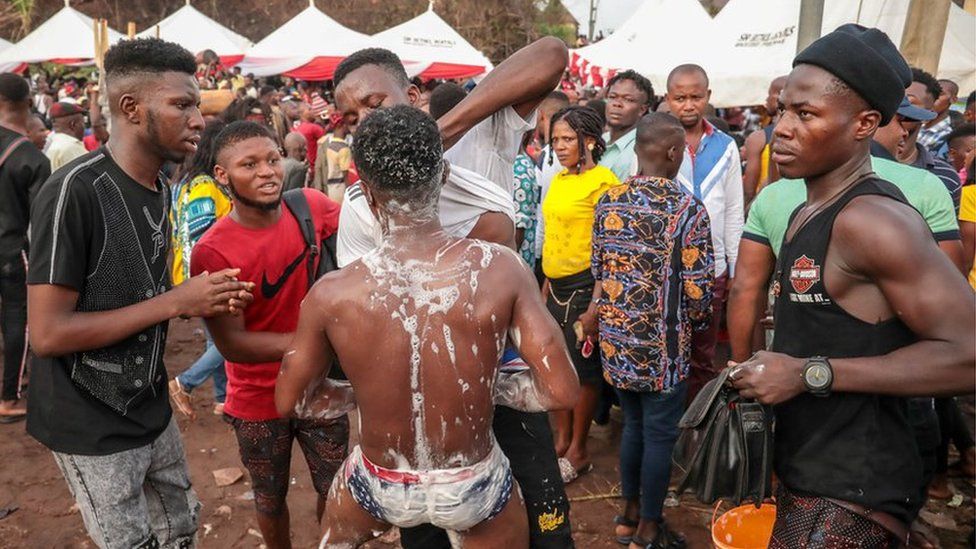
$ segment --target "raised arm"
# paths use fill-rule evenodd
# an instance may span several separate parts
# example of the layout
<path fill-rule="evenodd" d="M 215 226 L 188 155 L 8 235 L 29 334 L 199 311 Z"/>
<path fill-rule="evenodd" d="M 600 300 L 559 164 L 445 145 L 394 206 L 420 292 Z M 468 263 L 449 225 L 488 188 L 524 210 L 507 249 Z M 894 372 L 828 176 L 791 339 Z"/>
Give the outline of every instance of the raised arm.
<path fill-rule="evenodd" d="M 513 373 L 501 372 L 495 388 L 495 402 L 526 411 L 568 410 L 574 406 L 578 398 L 579 382 L 560 329 L 548 312 L 537 289 L 535 278 L 513 252 L 505 260 L 512 261 L 511 274 L 517 293 L 513 307 L 510 336 L 528 369 Z"/>
<path fill-rule="evenodd" d="M 71 287 L 54 284 L 32 284 L 28 286 L 28 318 L 31 348 L 38 356 L 58 356 L 110 346 L 151 326 L 178 316 L 210 316 L 216 314 L 236 314 L 252 300 L 251 291 L 253 284 L 235 280 L 239 270 L 233 269 L 211 274 L 205 273 L 190 279 L 170 291 L 148 300 L 119 309 L 95 312 L 80 312 L 76 310 L 79 292 Z"/>
<path fill-rule="evenodd" d="M 492 70 L 465 99 L 438 120 L 444 144 L 444 150 L 449 149 L 469 130 L 483 120 L 505 107 L 512 106 L 521 117 L 528 117 L 549 92 L 556 88 L 568 63 L 568 52 L 564 43 L 555 37 L 544 37 L 518 51 Z"/>
<path fill-rule="evenodd" d="M 331 317 L 323 303 L 328 291 L 328 284 L 316 284 L 302 303 L 297 330 L 284 356 L 275 391 L 275 402 L 278 413 L 284 417 L 296 416 L 332 419 L 345 414 L 355 408 L 354 397 L 350 383 L 331 380 L 326 377 L 332 365 L 335 356 L 325 330 L 326 322 Z"/>

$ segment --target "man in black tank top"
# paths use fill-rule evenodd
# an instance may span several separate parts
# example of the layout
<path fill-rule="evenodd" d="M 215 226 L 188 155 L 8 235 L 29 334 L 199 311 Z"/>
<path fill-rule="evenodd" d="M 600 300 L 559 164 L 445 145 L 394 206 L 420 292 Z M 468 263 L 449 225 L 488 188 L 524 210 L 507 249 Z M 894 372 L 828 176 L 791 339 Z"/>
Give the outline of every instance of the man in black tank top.
<path fill-rule="evenodd" d="M 770 547 L 826 546 L 892 547 L 907 542 L 907 528 L 920 509 L 923 486 L 919 453 L 907 415 L 906 397 L 967 393 L 975 389 L 976 350 L 972 342 L 976 304 L 965 280 L 938 247 L 922 219 L 894 186 L 872 174 L 868 147 L 875 130 L 892 118 L 912 77 L 907 65 L 887 36 L 877 30 L 846 24 L 800 53 L 780 99 L 781 118 L 776 127 L 772 158 L 785 178 L 805 178 L 808 200 L 793 213 L 774 276 L 776 333 L 772 352 L 761 352 L 733 368 L 730 376 L 742 395 L 776 406 L 775 469 L 780 482 L 776 521 Z"/>

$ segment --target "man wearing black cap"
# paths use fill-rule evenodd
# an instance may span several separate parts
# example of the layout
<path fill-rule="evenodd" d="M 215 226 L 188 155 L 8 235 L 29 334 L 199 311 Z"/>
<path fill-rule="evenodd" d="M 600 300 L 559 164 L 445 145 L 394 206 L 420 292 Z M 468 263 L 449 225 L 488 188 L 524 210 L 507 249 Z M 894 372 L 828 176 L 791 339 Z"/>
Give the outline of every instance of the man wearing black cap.
<path fill-rule="evenodd" d="M 976 354 L 971 341 L 976 310 L 968 284 L 937 246 L 922 219 L 896 188 L 872 173 L 868 145 L 879 125 L 887 124 L 895 114 L 912 75 L 892 42 L 879 30 L 847 25 L 820 39 L 798 55 L 780 101 L 783 114 L 776 127 L 772 158 L 785 178 L 805 178 L 808 201 L 796 209 L 779 255 L 773 285 L 776 298 L 774 352 L 761 352 L 733 368 L 730 377 L 742 396 L 776 406 L 775 470 L 781 482 L 777 502 L 777 519 L 769 547 L 798 547 L 815 541 L 829 546 L 888 547 L 907 542 L 907 527 L 919 511 L 923 486 L 919 453 L 907 416 L 906 396 L 945 395 L 974 390 Z"/>
<path fill-rule="evenodd" d="M 84 155 L 88 152 L 81 140 L 84 135 L 84 122 L 83 109 L 72 103 L 58 102 L 51 107 L 49 113 L 53 123 L 53 130 L 49 137 L 48 146 L 45 152 L 51 162 L 51 171 L 56 171 L 62 166 L 79 157 Z"/>

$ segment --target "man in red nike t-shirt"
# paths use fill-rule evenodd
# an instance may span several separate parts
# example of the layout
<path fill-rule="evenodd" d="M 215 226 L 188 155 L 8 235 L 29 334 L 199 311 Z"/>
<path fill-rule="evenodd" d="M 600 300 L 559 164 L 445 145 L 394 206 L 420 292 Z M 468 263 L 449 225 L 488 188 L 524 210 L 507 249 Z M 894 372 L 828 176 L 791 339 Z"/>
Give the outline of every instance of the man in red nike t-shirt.
<path fill-rule="evenodd" d="M 217 222 L 193 248 L 190 273 L 215 272 L 231 265 L 241 268 L 238 279 L 255 283 L 254 301 L 242 316 L 225 315 L 206 320 L 220 353 L 225 357 L 228 382 L 224 415 L 237 434 L 242 461 L 252 478 L 258 522 L 266 544 L 272 548 L 289 546 L 289 517 L 286 503 L 292 442 L 297 438 L 310 468 L 314 487 L 319 495 L 317 511 L 320 519 L 332 479 L 347 451 L 349 427 L 346 415 L 338 419 L 283 419 L 277 414 L 274 403 L 275 385 L 282 358 L 297 326 L 300 304 L 308 289 L 307 248 L 298 221 L 281 202 L 283 171 L 280 152 L 268 129 L 255 123 L 244 121 L 230 124 L 216 136 L 214 178 L 230 192 L 234 206 L 231 213 Z M 340 207 L 317 190 L 304 189 L 319 241 L 336 232 Z"/>

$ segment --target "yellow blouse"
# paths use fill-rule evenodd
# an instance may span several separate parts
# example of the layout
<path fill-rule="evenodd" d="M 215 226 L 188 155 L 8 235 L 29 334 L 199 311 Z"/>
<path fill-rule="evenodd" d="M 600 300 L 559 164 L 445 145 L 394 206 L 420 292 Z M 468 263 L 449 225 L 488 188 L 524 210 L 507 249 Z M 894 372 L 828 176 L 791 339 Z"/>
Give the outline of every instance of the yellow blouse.
<path fill-rule="evenodd" d="M 960 205 L 959 220 L 965 222 L 976 223 L 976 185 L 967 185 L 962 187 Z M 974 265 L 968 275 L 968 280 L 971 286 L 976 290 L 976 265 Z"/>
<path fill-rule="evenodd" d="M 590 268 L 593 226 L 596 204 L 610 188 L 621 183 L 610 169 L 599 165 L 581 174 L 572 174 L 565 169 L 554 177 L 542 205 L 544 228 L 543 259 L 542 264 L 544 274 L 549 278 L 560 278 L 579 273 Z"/>

